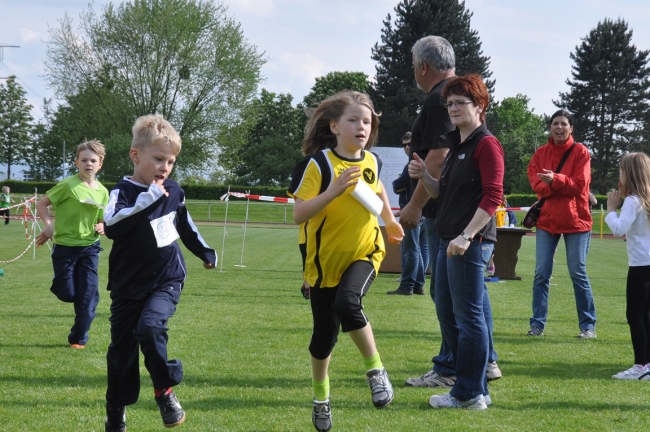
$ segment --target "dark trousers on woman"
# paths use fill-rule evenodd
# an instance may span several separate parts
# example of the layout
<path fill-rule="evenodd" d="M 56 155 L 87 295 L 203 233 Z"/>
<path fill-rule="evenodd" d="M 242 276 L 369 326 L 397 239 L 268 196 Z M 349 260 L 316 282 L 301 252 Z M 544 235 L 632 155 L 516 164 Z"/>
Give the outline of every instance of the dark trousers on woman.
<path fill-rule="evenodd" d="M 135 403 L 138 399 L 140 388 L 139 357 L 138 349 L 141 349 L 144 357 L 144 363 L 150 375 L 155 390 L 162 390 L 181 383 L 183 373 L 181 360 L 168 360 L 167 353 L 168 330 L 167 325 L 168 320 L 174 313 L 181 294 L 181 285 L 164 287 L 153 292 L 146 299 L 136 300 L 112 296 L 111 313 L 111 341 L 107 354 L 108 384 L 106 396 L 107 403 L 114 408 L 118 408 Z"/>
<path fill-rule="evenodd" d="M 634 364 L 646 364 L 650 363 L 650 266 L 641 266 L 637 267 L 629 267 L 627 280 L 626 295 L 627 301 L 626 316 L 630 329 L 635 360 Z"/>

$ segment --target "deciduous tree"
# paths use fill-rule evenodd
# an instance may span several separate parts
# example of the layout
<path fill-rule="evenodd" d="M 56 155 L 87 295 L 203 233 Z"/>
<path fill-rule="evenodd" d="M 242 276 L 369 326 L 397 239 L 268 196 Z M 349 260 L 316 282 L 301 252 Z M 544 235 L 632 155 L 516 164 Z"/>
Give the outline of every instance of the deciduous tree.
<path fill-rule="evenodd" d="M 11 165 L 21 161 L 25 160 L 25 154 L 29 150 L 31 139 L 32 123 L 33 119 L 30 113 L 32 107 L 27 101 L 25 91 L 17 80 L 15 76 L 11 76 L 7 79 L 5 84 L 0 83 L 0 154 L 2 159 L 7 165 L 7 178 L 11 178 Z"/>
<path fill-rule="evenodd" d="M 362 72 L 334 71 L 322 77 L 317 77 L 316 81 L 309 94 L 304 97 L 303 105 L 307 107 L 314 107 L 328 97 L 333 95 L 342 90 L 352 90 L 367 93 L 369 88 L 368 76 Z"/>
<path fill-rule="evenodd" d="M 253 98 L 261 78 L 260 69 L 264 62 L 262 55 L 245 39 L 240 24 L 227 15 L 227 8 L 221 3 L 197 0 L 132 0 L 116 5 L 110 3 L 97 12 L 91 6 L 80 15 L 80 24 L 76 26 L 67 14 L 57 27 L 50 29 L 46 65 L 47 78 L 59 97 L 64 99 L 82 94 L 93 101 L 105 122 L 112 123 L 116 136 L 127 136 L 136 117 L 158 112 L 171 121 L 183 140 L 183 150 L 178 160 L 180 169 L 201 167 L 216 154 L 216 138 L 222 127 L 236 120 L 242 108 Z M 101 140 L 108 140 L 107 136 L 97 136 Z M 116 107 L 114 100 L 121 101 Z"/>
<path fill-rule="evenodd" d="M 259 97 L 246 112 L 244 121 L 232 128 L 224 142 L 231 145 L 221 159 L 227 166 L 231 166 L 235 175 L 248 184 L 255 184 L 279 186 L 287 186 L 294 165 L 302 158 L 301 145 L 303 137 L 304 114 L 301 107 L 293 107 L 292 102 L 292 96 L 288 94 L 276 94 L 263 89 Z"/>
<path fill-rule="evenodd" d="M 532 193 L 527 176 L 527 166 L 536 149 L 546 142 L 546 124 L 544 116 L 535 114 L 528 106 L 530 100 L 527 96 L 519 94 L 514 97 L 508 97 L 497 103 L 489 109 L 487 119 L 488 128 L 500 141 L 504 149 L 505 161 L 504 190 L 505 194 L 518 193 Z"/>

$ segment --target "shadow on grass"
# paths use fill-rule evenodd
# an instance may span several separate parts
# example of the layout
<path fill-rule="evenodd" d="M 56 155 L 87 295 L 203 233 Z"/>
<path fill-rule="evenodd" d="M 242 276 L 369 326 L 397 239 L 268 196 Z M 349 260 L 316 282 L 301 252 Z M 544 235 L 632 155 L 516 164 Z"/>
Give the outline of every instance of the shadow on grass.
<path fill-rule="evenodd" d="M 191 386 L 201 386 L 222 387 L 233 388 L 256 389 L 270 390 L 276 388 L 295 389 L 310 388 L 311 384 L 311 380 L 308 375 L 299 379 L 289 378 L 261 378 L 257 376 L 253 376 L 238 378 L 234 378 L 230 376 L 214 376 L 210 377 L 194 375 L 195 376 L 185 376 L 182 383 Z"/>
<path fill-rule="evenodd" d="M 647 404 L 600 403 L 585 403 L 562 401 L 551 401 L 536 403 L 535 402 L 520 404 L 499 404 L 495 402 L 491 408 L 497 408 L 506 411 L 515 411 L 520 412 L 523 410 L 533 410 L 554 412 L 571 411 L 575 411 L 586 414 L 589 412 L 599 411 L 608 412 L 616 411 L 645 412 L 647 409 Z M 576 431 L 581 429 L 576 424 Z"/>
<path fill-rule="evenodd" d="M 80 376 L 82 375 L 72 376 L 67 375 L 43 377 L 27 377 L 23 375 L 9 375 L 3 374 L 0 378 L 0 383 L 17 383 L 34 389 L 39 388 L 83 387 L 85 388 L 96 387 L 105 388 L 107 384 L 106 375 Z"/>
<path fill-rule="evenodd" d="M 628 365 L 618 365 L 614 363 L 572 362 L 551 362 L 537 363 L 534 367 L 530 367 L 530 363 L 517 363 L 516 358 L 507 360 L 499 359 L 498 364 L 503 373 L 504 378 L 518 376 L 554 380 L 558 379 L 569 380 L 606 380 L 612 383 L 611 376 L 615 373 L 630 366 Z"/>

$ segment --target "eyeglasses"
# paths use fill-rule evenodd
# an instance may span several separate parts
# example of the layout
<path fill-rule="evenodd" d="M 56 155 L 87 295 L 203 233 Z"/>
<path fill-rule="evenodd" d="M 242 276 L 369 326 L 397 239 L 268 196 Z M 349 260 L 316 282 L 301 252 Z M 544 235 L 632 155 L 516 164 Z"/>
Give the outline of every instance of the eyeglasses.
<path fill-rule="evenodd" d="M 475 103 L 474 102 L 470 100 L 468 101 L 454 101 L 446 103 L 444 105 L 447 109 L 451 109 L 454 105 L 460 108 L 465 105 L 471 104 Z"/>

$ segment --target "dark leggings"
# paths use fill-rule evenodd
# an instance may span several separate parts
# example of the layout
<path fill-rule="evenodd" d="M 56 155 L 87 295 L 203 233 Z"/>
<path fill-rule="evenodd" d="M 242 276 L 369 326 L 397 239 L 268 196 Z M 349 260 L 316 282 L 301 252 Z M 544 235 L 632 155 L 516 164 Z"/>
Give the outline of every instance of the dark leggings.
<path fill-rule="evenodd" d="M 5 218 L 5 224 L 7 225 L 9 222 L 10 210 L 8 209 L 4 209 L 0 210 L 0 216 L 4 216 Z"/>
<path fill-rule="evenodd" d="M 630 329 L 635 360 L 635 364 L 646 364 L 650 362 L 650 266 L 640 266 L 638 267 L 629 267 L 626 292 L 627 302 L 626 316 Z"/>
<path fill-rule="evenodd" d="M 313 319 L 313 331 L 309 349 L 312 356 L 319 360 L 326 359 L 331 353 L 338 339 L 339 327 L 344 332 L 354 331 L 365 327 L 369 321 L 363 312 L 362 298 L 367 292 L 375 277 L 375 270 L 372 264 L 366 261 L 356 261 L 350 265 L 341 277 L 339 285 L 332 288 L 311 288 L 310 297 Z"/>

